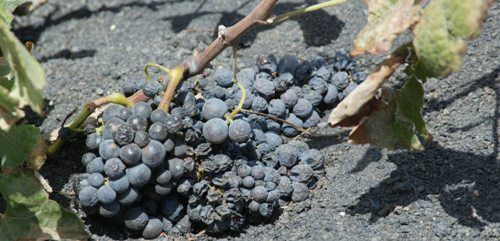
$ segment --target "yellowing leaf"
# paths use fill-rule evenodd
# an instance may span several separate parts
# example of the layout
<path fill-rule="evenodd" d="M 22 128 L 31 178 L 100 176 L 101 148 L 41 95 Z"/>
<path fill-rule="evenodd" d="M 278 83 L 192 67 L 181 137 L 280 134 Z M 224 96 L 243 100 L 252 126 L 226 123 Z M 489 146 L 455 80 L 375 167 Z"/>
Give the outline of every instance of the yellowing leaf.
<path fill-rule="evenodd" d="M 86 240 L 87 236 L 82 221 L 73 213 L 63 209 L 55 201 L 51 200 L 35 176 L 33 171 L 27 170 L 17 169 L 7 174 L 4 173 L 0 174 L 0 192 L 5 200 L 7 207 L 5 213 L 0 214 L 0 240 Z"/>
<path fill-rule="evenodd" d="M 414 5 L 415 0 L 365 0 L 365 2 L 368 6 L 368 22 L 364 29 L 362 30 L 354 41 L 354 47 L 351 53 L 353 56 L 366 53 L 373 54 L 378 54 L 389 50 L 394 40 L 397 38 L 398 34 L 409 28 L 418 18 L 418 14 L 421 9 L 419 5 Z"/>
<path fill-rule="evenodd" d="M 8 90 L 2 86 L 0 86 L 0 130 L 6 130 L 10 128 L 10 126 L 14 124 L 19 118 L 23 117 L 23 113 L 21 110 L 17 109 L 17 101 L 8 96 Z"/>
<path fill-rule="evenodd" d="M 17 39 L 4 22 L 0 21 L 0 47 L 4 58 L 13 72 L 14 74 L 14 84 L 11 89 L 9 96 L 17 101 L 20 106 L 28 105 L 36 112 L 41 113 L 43 104 L 43 99 L 40 92 L 43 88 L 45 84 L 45 75 L 41 66 L 31 55 L 23 44 Z"/>
<path fill-rule="evenodd" d="M 423 11 L 421 19 L 414 29 L 414 38 L 413 42 L 416 53 L 422 64 L 429 72 L 432 76 L 439 77 L 443 77 L 457 70 L 461 67 L 461 54 L 465 51 L 466 47 L 463 38 L 474 37 L 480 29 L 487 8 L 491 0 L 433 0 L 429 4 Z"/>

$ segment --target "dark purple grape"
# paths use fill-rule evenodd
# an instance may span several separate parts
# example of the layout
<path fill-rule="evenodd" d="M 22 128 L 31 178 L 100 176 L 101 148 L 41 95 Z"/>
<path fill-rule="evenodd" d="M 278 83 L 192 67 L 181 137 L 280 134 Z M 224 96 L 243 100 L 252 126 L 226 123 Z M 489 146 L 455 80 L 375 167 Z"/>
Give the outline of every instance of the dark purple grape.
<path fill-rule="evenodd" d="M 120 148 L 113 140 L 105 140 L 100 144 L 99 149 L 99 153 L 102 159 L 106 160 L 114 157 L 118 157 Z"/>
<path fill-rule="evenodd" d="M 96 188 L 99 188 L 104 182 L 104 177 L 99 173 L 93 173 L 88 176 L 88 183 L 92 186 Z"/>
<path fill-rule="evenodd" d="M 152 111 L 152 109 L 150 105 L 144 102 L 137 102 L 132 108 L 134 115 L 138 115 L 143 117 L 147 119 L 148 118 L 149 118 Z"/>
<path fill-rule="evenodd" d="M 124 217 L 124 223 L 127 228 L 133 230 L 137 231 L 141 230 L 145 228 L 148 222 L 149 218 L 147 214 L 139 207 L 135 207 L 129 209 L 125 211 Z"/>
<path fill-rule="evenodd" d="M 307 118 L 312 114 L 313 108 L 312 104 L 306 99 L 303 98 L 299 98 L 296 104 L 293 108 L 293 114 L 300 118 Z"/>
<path fill-rule="evenodd" d="M 110 203 L 114 201 L 115 201 L 117 195 L 115 191 L 108 185 L 103 185 L 98 189 L 97 194 L 98 200 L 102 203 L 107 204 L 105 203 Z"/>
<path fill-rule="evenodd" d="M 136 187 L 141 187 L 145 185 L 149 182 L 151 175 L 151 170 L 144 164 L 140 163 L 140 164 L 134 166 L 126 169 L 125 172 L 130 184 Z"/>
<path fill-rule="evenodd" d="M 288 89 L 285 93 L 281 94 L 280 99 L 285 103 L 286 107 L 290 109 L 294 107 L 296 104 L 298 100 L 298 96 L 295 90 L 291 89 Z"/>
<path fill-rule="evenodd" d="M 261 203 L 260 205 L 260 203 L 255 201 L 251 201 L 248 206 L 249 210 L 254 213 L 258 213 L 260 208 Z"/>
<path fill-rule="evenodd" d="M 215 98 L 211 98 L 207 100 L 203 106 L 201 113 L 201 117 L 205 120 L 209 120 L 215 118 L 220 118 L 224 117 L 224 115 L 228 110 L 227 105 L 222 100 Z"/>
<path fill-rule="evenodd" d="M 180 179 L 184 174 L 184 162 L 182 159 L 176 158 L 171 158 L 173 159 L 169 159 L 168 162 L 169 171 L 174 179 Z"/>
<path fill-rule="evenodd" d="M 297 182 L 293 182 L 293 188 L 292 197 L 292 201 L 297 202 L 303 201 L 307 199 L 309 196 L 309 190 L 307 186 L 305 184 Z"/>
<path fill-rule="evenodd" d="M 167 130 L 166 125 L 160 122 L 154 122 L 149 128 L 148 133 L 151 139 L 158 141 L 163 141 L 167 138 L 168 134 Z"/>
<path fill-rule="evenodd" d="M 228 87 L 232 85 L 233 83 L 232 76 L 232 72 L 227 68 L 219 66 L 219 67 L 216 68 L 214 72 L 214 77 L 217 84 L 222 87 Z"/>
<path fill-rule="evenodd" d="M 281 165 L 289 168 L 293 167 L 296 163 L 298 157 L 296 153 L 295 147 L 289 144 L 284 144 L 277 147 L 275 151 L 278 156 L 279 161 Z"/>
<path fill-rule="evenodd" d="M 348 85 L 349 84 L 348 73 L 343 71 L 341 71 L 334 74 L 331 79 L 331 83 L 340 91 L 344 90 Z"/>
<path fill-rule="evenodd" d="M 273 80 L 276 91 L 277 92 L 281 93 L 284 92 L 290 88 L 294 83 L 294 78 L 292 73 L 287 73 L 289 72 L 281 74 Z"/>
<path fill-rule="evenodd" d="M 156 81 L 147 81 L 143 89 L 144 94 L 149 97 L 155 97 L 163 88 L 162 84 L 161 84 Z"/>
<path fill-rule="evenodd" d="M 97 157 L 96 156 L 94 153 L 88 152 L 83 155 L 81 159 L 81 163 L 85 166 Z"/>
<path fill-rule="evenodd" d="M 299 134 L 299 130 L 298 130 L 294 127 L 293 126 L 286 123 L 284 123 L 282 127 L 283 134 L 288 137 L 292 137 L 297 135 Z M 303 125 L 303 121 L 293 114 L 290 114 L 286 121 L 293 124 L 298 127 L 302 127 Z"/>
<path fill-rule="evenodd" d="M 155 140 L 151 140 L 149 144 L 145 147 L 142 150 L 142 162 L 148 166 L 149 168 L 153 169 L 161 165 L 163 162 L 165 158 L 166 154 L 165 148 L 163 144 Z"/>
<path fill-rule="evenodd" d="M 126 175 L 124 175 L 114 179 L 110 179 L 108 183 L 109 183 L 109 185 L 114 191 L 118 193 L 122 193 L 128 190 L 130 185 L 130 184 Z"/>
<path fill-rule="evenodd" d="M 119 203 L 126 206 L 129 206 L 133 204 L 140 199 L 140 195 L 138 191 L 138 190 L 133 187 L 131 187 L 124 192 L 118 195 L 118 199 L 117 197 Z"/>
<path fill-rule="evenodd" d="M 102 141 L 102 139 L 100 135 L 96 133 L 92 133 L 88 135 L 87 134 L 86 143 L 86 147 L 91 150 L 95 150 L 99 148 L 99 146 Z"/>
<path fill-rule="evenodd" d="M 108 159 L 104 165 L 104 170 L 106 175 L 111 178 L 118 178 L 124 175 L 125 165 L 119 158 L 110 158 L 112 159 Z"/>
<path fill-rule="evenodd" d="M 327 90 L 327 91 L 323 99 L 323 102 L 326 104 L 332 104 L 336 102 L 338 95 L 338 91 L 336 87 L 334 85 L 330 84 L 329 83 Z"/>
<path fill-rule="evenodd" d="M 295 165 L 290 171 L 290 179 L 295 182 L 298 182 L 307 183 L 309 180 L 313 175 L 313 170 L 310 165 L 304 164 L 297 164 L 299 165 Z"/>
<path fill-rule="evenodd" d="M 262 186 L 257 186 L 253 188 L 251 192 L 252 199 L 257 202 L 262 203 L 266 201 L 268 194 L 268 192 L 266 188 Z"/>
<path fill-rule="evenodd" d="M 161 220 L 155 217 L 150 217 L 145 227 L 142 231 L 142 237 L 146 239 L 153 239 L 159 237 L 163 229 L 163 224 Z"/>
<path fill-rule="evenodd" d="M 271 54 L 272 55 L 262 55 L 257 58 L 257 65 L 259 69 L 259 71 L 261 71 L 265 72 L 269 74 L 273 74 L 278 71 L 277 70 L 278 66 L 277 67 L 278 62 L 275 56 Z"/>
<path fill-rule="evenodd" d="M 168 116 L 166 112 L 164 110 L 160 109 L 156 109 L 151 112 L 150 117 L 151 122 L 157 122 L 166 123 L 167 116 Z"/>
<path fill-rule="evenodd" d="M 298 60 L 295 56 L 291 55 L 284 55 L 280 60 L 278 66 L 278 71 L 280 74 L 281 75 L 285 73 L 291 73 L 291 74 L 295 73 L 296 70 L 299 65 L 299 61 Z"/>
<path fill-rule="evenodd" d="M 254 84 L 254 90 L 262 96 L 267 99 L 269 99 L 275 95 L 275 87 L 272 78 L 269 74 L 263 72 L 258 74 L 257 75 Z"/>
<path fill-rule="evenodd" d="M 229 138 L 233 141 L 237 142 L 242 143 L 246 142 L 249 138 L 251 133 L 251 129 L 250 124 L 246 121 L 239 119 L 231 122 L 229 126 L 228 132 Z"/>
<path fill-rule="evenodd" d="M 127 124 L 129 124 L 134 130 L 139 131 L 144 131 L 147 129 L 148 123 L 147 118 L 140 115 L 134 114 L 127 119 Z"/>
<path fill-rule="evenodd" d="M 98 203 L 97 193 L 97 189 L 91 186 L 84 186 L 78 193 L 78 201 L 79 199 L 81 205 L 89 207 L 94 206 Z"/>
<path fill-rule="evenodd" d="M 179 220 L 183 217 L 184 213 L 184 206 L 181 204 L 176 196 L 168 196 L 163 202 L 162 208 L 163 214 L 169 220 L 174 222 Z"/>
<path fill-rule="evenodd" d="M 104 164 L 102 158 L 99 157 L 92 160 L 92 161 L 87 164 L 86 168 L 86 172 L 90 174 L 93 173 L 100 173 L 104 171 Z"/>
<path fill-rule="evenodd" d="M 314 112 L 304 121 L 303 126 L 305 128 L 315 127 L 315 126 L 319 124 L 321 120 L 319 115 L 316 111 L 312 111 Z"/>
<path fill-rule="evenodd" d="M 271 115 L 278 116 L 280 117 L 285 115 L 286 111 L 286 106 L 282 99 L 274 99 L 270 101 L 268 107 L 268 113 Z"/>
<path fill-rule="evenodd" d="M 150 138 L 148 133 L 144 131 L 138 131 L 135 133 L 134 142 L 134 143 L 141 147 L 141 148 L 146 146 L 150 142 Z"/>
<path fill-rule="evenodd" d="M 266 100 L 263 98 L 259 96 L 254 96 L 252 103 L 252 110 L 259 112 L 266 112 L 268 108 L 268 104 Z"/>
<path fill-rule="evenodd" d="M 264 179 L 265 174 L 264 169 L 264 167 L 258 165 L 251 167 L 251 176 L 256 180 L 260 180 Z"/>
<path fill-rule="evenodd" d="M 228 137 L 228 127 L 225 121 L 221 119 L 217 118 L 214 118 L 209 120 L 204 124 L 203 129 L 203 135 L 207 141 L 208 141 L 213 144 L 220 144 L 226 141 Z"/>
<path fill-rule="evenodd" d="M 124 163 L 128 165 L 134 165 L 140 161 L 142 155 L 140 147 L 136 144 L 132 143 L 127 145 L 120 148 L 120 157 L 123 162 Z"/>
<path fill-rule="evenodd" d="M 126 107 L 116 104 L 109 104 L 103 112 L 102 117 L 102 118 L 104 122 L 108 122 L 112 119 L 116 117 L 117 118 L 119 118 L 120 115 L 119 114 L 122 109 Z"/>
<path fill-rule="evenodd" d="M 116 217 L 120 210 L 120 204 L 116 201 L 112 201 L 114 202 L 107 203 L 103 203 L 99 205 L 99 209 L 98 211 L 100 216 L 104 217 L 105 218 L 111 218 Z"/>

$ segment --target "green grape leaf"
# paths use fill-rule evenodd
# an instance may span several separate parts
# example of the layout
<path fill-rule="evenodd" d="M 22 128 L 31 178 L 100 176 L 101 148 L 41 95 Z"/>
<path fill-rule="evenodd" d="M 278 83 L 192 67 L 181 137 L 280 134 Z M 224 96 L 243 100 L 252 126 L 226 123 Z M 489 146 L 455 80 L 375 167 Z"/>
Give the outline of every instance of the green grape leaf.
<path fill-rule="evenodd" d="M 0 20 L 4 21 L 9 26 L 13 18 L 12 12 L 16 9 L 16 7 L 22 4 L 28 0 L 3 0 L 1 1 L 0 2 Z"/>
<path fill-rule="evenodd" d="M 39 130 L 35 127 L 31 125 L 21 125 L 17 126 L 12 126 L 8 131 L 0 130 L 0 168 L 13 168 L 21 165 L 29 156 L 33 149 L 35 145 L 41 137 Z"/>
<path fill-rule="evenodd" d="M 413 42 L 417 56 L 427 70 L 430 76 L 435 77 L 444 77 L 457 70 L 462 66 L 461 54 L 465 51 L 466 47 L 463 38 L 468 38 L 475 37 L 480 30 L 482 21 L 491 0 L 432 0 L 422 12 L 422 17 L 413 30 L 414 36 Z"/>
<path fill-rule="evenodd" d="M 43 188 L 39 181 L 35 176 L 33 171 L 25 169 L 16 169 L 11 172 L 0 174 L 0 192 L 6 202 L 6 212 L 0 215 L 0 240 L 45 240 L 49 239 L 54 240 L 86 240 L 87 238 L 83 223 L 75 214 L 60 207 L 58 203 L 49 199 L 49 195 Z"/>
<path fill-rule="evenodd" d="M 352 130 L 349 136 L 349 142 L 355 144 L 371 144 L 375 146 L 391 149 L 398 149 L 402 148 L 417 151 L 425 149 L 419 139 L 420 136 L 429 141 L 432 137 L 427 130 L 421 113 L 423 104 L 423 89 L 421 83 L 412 75 L 400 90 L 395 90 L 391 88 L 382 88 L 382 95 L 376 100 L 378 109 L 366 117 Z"/>
<path fill-rule="evenodd" d="M 415 0 L 364 0 L 368 6 L 368 20 L 367 24 L 354 41 L 354 47 L 350 53 L 354 56 L 367 53 L 372 54 L 377 54 L 389 51 L 393 42 L 399 34 L 407 29 L 418 20 L 418 14 L 422 8 L 418 5 L 415 5 Z"/>
<path fill-rule="evenodd" d="M 0 86 L 0 130 L 5 130 L 7 129 L 13 124 L 23 115 L 22 111 L 18 110 L 17 107 L 17 102 L 13 99 L 8 96 L 8 90 L 2 86 Z"/>
<path fill-rule="evenodd" d="M 10 91 L 9 96 L 17 101 L 20 107 L 28 105 L 35 111 L 38 113 L 42 113 L 43 101 L 41 91 L 45 85 L 45 74 L 40 64 L 33 57 L 22 43 L 17 39 L 4 22 L 0 21 L 0 47 L 3 54 L 3 57 L 11 69 L 14 75 L 14 83 Z"/>

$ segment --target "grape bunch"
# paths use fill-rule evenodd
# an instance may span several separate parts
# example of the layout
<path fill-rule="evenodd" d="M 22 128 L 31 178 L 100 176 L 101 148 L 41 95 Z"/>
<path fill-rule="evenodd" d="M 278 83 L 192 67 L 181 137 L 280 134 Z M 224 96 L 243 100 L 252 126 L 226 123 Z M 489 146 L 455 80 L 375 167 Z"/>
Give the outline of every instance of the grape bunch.
<path fill-rule="evenodd" d="M 157 238 L 161 233 L 180 235 L 202 229 L 209 233 L 240 232 L 247 222 L 260 222 L 273 218 L 280 206 L 290 201 L 299 202 L 308 199 L 310 190 L 324 173 L 324 155 L 318 150 L 309 148 L 304 141 L 287 139 L 300 133 L 291 125 L 267 118 L 263 115 L 239 113 L 231 121 L 227 117 L 241 99 L 242 91 L 234 82 L 230 70 L 222 67 L 216 69 L 206 77 L 197 81 L 189 80 L 182 83 L 171 104 L 169 113 L 157 108 L 166 83 L 150 82 L 128 83 L 122 90 L 129 95 L 140 89 L 152 99 L 128 107 L 112 104 L 108 105 L 97 121 L 88 121 L 86 143 L 89 152 L 82 156 L 81 161 L 86 170 L 74 185 L 79 205 L 89 215 L 97 215 L 121 223 L 133 233 L 147 239 Z M 258 57 L 256 68 L 244 68 L 237 74 L 239 83 L 245 88 L 246 96 L 243 107 L 282 119 L 304 128 L 316 126 L 320 121 L 321 107 L 331 107 L 348 94 L 363 78 L 354 62 L 344 55 L 338 54 L 332 68 L 320 57 L 301 62 L 291 56 L 285 56 L 278 62 L 273 55 Z M 194 96 L 200 90 L 203 98 Z"/>

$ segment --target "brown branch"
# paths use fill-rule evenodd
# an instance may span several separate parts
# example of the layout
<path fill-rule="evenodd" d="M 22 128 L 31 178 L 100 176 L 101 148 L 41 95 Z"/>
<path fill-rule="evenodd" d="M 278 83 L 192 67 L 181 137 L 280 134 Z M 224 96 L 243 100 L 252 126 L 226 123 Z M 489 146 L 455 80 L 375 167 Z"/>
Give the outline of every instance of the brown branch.
<path fill-rule="evenodd" d="M 274 116 L 259 112 L 251 110 L 245 109 L 241 109 L 242 112 L 249 114 L 253 114 L 260 115 L 273 120 L 281 122 L 287 124 L 296 129 L 302 132 L 307 132 L 308 130 L 309 129 L 305 129 L 295 124 L 280 118 Z"/>
<path fill-rule="evenodd" d="M 278 1 L 279 0 L 261 0 L 261 2 L 245 17 L 234 25 L 230 27 L 219 26 L 219 35 L 204 51 L 197 55 L 190 58 L 176 68 L 184 70 L 180 81 L 173 81 L 171 77 L 170 81 L 164 96 L 160 105 L 160 108 L 167 109 L 176 89 L 180 82 L 201 73 L 208 64 L 225 49 L 228 47 L 237 45 L 239 40 L 242 35 L 254 26 L 261 24 L 267 20 L 271 14 L 271 10 Z"/>

